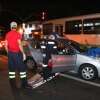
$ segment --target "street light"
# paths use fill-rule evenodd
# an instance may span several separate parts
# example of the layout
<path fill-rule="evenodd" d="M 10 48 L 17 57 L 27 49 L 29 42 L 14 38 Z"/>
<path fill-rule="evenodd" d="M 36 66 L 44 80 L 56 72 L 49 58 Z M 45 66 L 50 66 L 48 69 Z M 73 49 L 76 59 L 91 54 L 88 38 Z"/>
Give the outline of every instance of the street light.
<path fill-rule="evenodd" d="M 44 11 L 43 10 L 41 18 L 43 22 L 44 21 L 45 21 L 47 17 L 47 13 Z"/>

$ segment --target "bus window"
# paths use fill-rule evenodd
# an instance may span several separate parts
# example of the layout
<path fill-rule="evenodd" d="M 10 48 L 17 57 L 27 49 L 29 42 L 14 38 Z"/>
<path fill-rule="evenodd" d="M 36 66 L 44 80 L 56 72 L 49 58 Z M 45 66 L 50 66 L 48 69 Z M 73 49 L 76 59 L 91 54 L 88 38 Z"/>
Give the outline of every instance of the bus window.
<path fill-rule="evenodd" d="M 66 21 L 65 24 L 65 33 L 68 34 L 80 34 L 82 29 L 82 21 L 80 20 L 76 20 L 78 21 Z"/>
<path fill-rule="evenodd" d="M 88 19 L 84 20 L 84 21 L 83 24 L 84 22 L 83 26 L 84 34 L 100 34 L 100 18 L 96 18 L 98 19 Z"/>
<path fill-rule="evenodd" d="M 63 25 L 59 24 L 55 25 L 55 32 L 59 33 L 60 36 L 63 36 Z"/>

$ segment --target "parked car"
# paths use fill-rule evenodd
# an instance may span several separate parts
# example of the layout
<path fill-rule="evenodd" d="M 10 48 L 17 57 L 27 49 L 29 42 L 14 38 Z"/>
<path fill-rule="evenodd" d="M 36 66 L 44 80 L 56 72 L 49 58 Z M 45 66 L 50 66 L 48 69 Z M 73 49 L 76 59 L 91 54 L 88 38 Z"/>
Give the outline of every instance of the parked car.
<path fill-rule="evenodd" d="M 77 73 L 78 73 L 80 77 L 86 80 L 90 80 L 94 79 L 98 77 L 100 77 L 100 60 L 95 58 L 96 57 L 87 56 L 86 53 L 81 52 L 79 51 L 82 51 L 82 48 L 79 47 L 83 45 L 81 45 L 77 43 L 77 48 L 76 46 L 76 42 L 75 42 L 71 40 L 61 39 L 61 38 L 57 40 L 58 47 L 58 51 L 57 55 L 53 54 L 52 53 L 52 58 L 49 60 L 48 65 L 50 67 L 52 67 L 52 73 L 59 72 L 63 72 L 73 70 Z M 40 45 L 41 42 L 45 40 L 40 40 L 36 41 L 32 40 L 31 41 L 27 41 L 29 42 L 27 46 L 25 46 L 29 49 L 25 50 L 29 52 L 26 52 L 27 56 L 26 65 L 31 68 L 35 68 L 35 66 L 40 65 L 41 65 L 43 60 L 42 55 L 42 53 L 39 45 Z M 87 49 L 88 51 L 88 49 L 86 46 L 85 49 L 83 47 L 83 51 L 86 52 Z"/>

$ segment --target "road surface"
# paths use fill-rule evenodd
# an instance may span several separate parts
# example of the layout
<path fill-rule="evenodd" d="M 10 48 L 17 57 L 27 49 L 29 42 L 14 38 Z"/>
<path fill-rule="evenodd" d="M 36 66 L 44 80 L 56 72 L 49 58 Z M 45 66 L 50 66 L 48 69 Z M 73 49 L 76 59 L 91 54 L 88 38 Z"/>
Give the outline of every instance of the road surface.
<path fill-rule="evenodd" d="M 100 98 L 100 87 L 93 85 L 88 84 L 80 81 L 75 80 L 71 78 L 60 76 L 56 77 L 52 80 L 42 85 L 41 86 L 31 90 L 25 89 L 19 89 L 13 90 L 11 89 L 7 76 L 8 78 L 7 71 L 8 73 L 7 66 L 7 59 L 5 58 L 0 57 L 0 62 L 4 63 L 3 64 L 2 68 L 0 70 L 0 100 L 99 100 Z"/>

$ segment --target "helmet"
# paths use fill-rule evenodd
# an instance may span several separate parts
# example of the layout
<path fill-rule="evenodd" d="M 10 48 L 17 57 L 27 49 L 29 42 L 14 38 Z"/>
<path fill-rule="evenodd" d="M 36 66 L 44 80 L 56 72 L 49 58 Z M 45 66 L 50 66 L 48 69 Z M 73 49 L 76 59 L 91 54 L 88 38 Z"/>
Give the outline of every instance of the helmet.
<path fill-rule="evenodd" d="M 50 35 L 49 34 L 48 39 L 55 40 L 56 37 L 54 35 Z"/>
<path fill-rule="evenodd" d="M 55 39 L 56 39 L 60 37 L 59 34 L 60 33 L 55 32 L 51 32 L 53 33 L 49 33 L 55 37 Z"/>
<path fill-rule="evenodd" d="M 17 23 L 13 21 L 13 22 L 10 23 L 10 27 L 13 28 L 17 28 Z"/>

